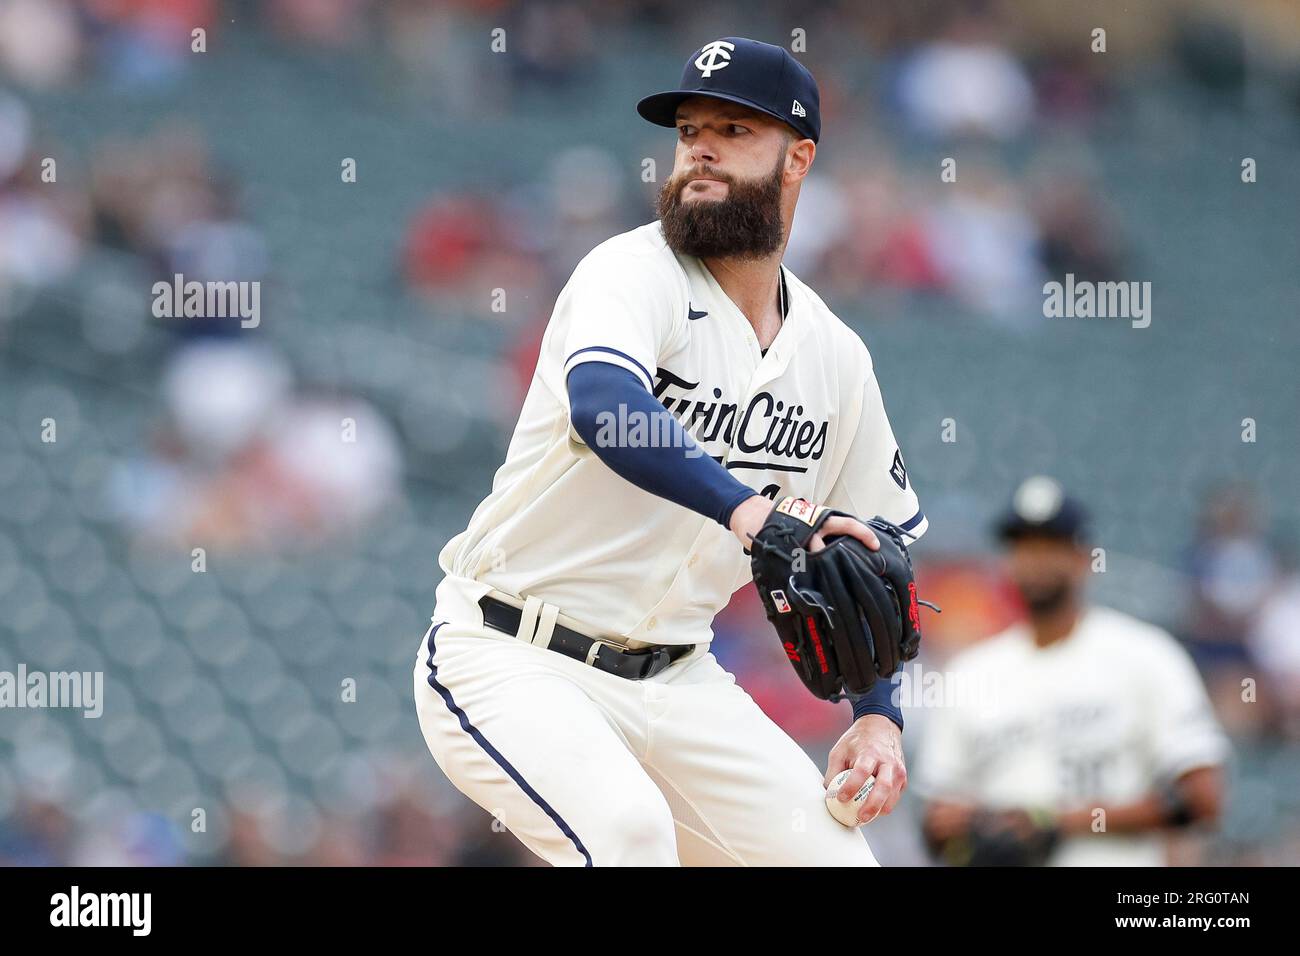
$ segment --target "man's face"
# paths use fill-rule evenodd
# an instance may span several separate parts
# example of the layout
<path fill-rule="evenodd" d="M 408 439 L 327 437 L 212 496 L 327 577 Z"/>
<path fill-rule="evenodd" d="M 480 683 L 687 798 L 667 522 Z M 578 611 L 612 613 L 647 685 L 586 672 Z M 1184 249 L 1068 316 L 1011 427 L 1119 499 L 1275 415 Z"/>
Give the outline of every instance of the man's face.
<path fill-rule="evenodd" d="M 677 108 L 678 139 L 673 174 L 660 191 L 658 209 L 668 244 L 675 252 L 702 257 L 734 256 L 760 258 L 778 251 L 784 238 L 781 211 L 782 190 L 787 178 L 787 151 L 793 139 L 784 124 L 746 107 L 709 97 L 691 97 Z"/>
<path fill-rule="evenodd" d="M 1088 553 L 1071 541 L 1042 536 L 1026 536 L 1010 543 L 1008 554 L 1008 573 L 1031 615 L 1049 614 L 1071 603 L 1078 595 L 1088 570 Z"/>

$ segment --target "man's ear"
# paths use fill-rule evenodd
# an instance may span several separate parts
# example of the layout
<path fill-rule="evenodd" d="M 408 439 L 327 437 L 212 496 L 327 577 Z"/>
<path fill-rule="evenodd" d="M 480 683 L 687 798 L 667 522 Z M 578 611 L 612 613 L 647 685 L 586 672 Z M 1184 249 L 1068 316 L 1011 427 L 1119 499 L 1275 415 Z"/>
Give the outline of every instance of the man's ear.
<path fill-rule="evenodd" d="M 797 182 L 806 176 L 813 163 L 816 151 L 816 144 L 810 139 L 805 138 L 795 140 L 787 147 L 784 177 L 784 181 L 788 184 Z"/>

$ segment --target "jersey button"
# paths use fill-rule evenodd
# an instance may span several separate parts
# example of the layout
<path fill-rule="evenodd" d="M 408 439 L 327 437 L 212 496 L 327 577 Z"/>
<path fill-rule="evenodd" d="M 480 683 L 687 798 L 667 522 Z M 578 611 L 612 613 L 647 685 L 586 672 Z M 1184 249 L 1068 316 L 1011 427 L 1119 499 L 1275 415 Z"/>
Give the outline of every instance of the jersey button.
<path fill-rule="evenodd" d="M 647 624 L 647 630 L 650 631 L 655 629 L 657 625 L 657 618 L 651 618 Z"/>
<path fill-rule="evenodd" d="M 698 563 L 699 557 L 698 555 L 692 555 L 688 562 L 688 567 L 693 567 Z"/>

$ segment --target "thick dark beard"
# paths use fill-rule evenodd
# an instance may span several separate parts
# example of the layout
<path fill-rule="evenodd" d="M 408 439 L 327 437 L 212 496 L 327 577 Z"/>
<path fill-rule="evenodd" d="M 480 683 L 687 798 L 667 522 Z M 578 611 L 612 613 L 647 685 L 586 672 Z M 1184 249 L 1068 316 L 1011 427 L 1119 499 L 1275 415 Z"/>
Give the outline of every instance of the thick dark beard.
<path fill-rule="evenodd" d="M 1033 617 L 1050 617 L 1067 605 L 1072 593 L 1069 581 L 1060 581 L 1044 587 L 1027 588 L 1023 587 L 1018 589 L 1029 613 Z"/>
<path fill-rule="evenodd" d="M 744 259 L 765 258 L 780 251 L 784 237 L 780 203 L 784 156 L 783 152 L 770 176 L 754 181 L 740 181 L 704 167 L 671 178 L 660 191 L 657 208 L 666 242 L 675 253 L 703 258 L 734 257 Z M 728 195 L 723 200 L 698 200 L 683 202 L 680 196 L 687 180 L 703 175 L 729 183 Z"/>

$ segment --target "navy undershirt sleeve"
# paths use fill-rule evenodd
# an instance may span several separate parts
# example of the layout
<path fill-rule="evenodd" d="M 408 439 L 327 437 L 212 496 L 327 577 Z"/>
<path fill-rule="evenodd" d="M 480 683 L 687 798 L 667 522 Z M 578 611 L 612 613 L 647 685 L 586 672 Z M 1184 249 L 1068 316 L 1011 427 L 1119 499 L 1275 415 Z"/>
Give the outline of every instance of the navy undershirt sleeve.
<path fill-rule="evenodd" d="M 868 694 L 851 698 L 854 721 L 868 714 L 879 714 L 889 717 L 902 731 L 904 724 L 902 710 L 891 700 L 895 686 L 894 681 L 879 679 Z"/>
<path fill-rule="evenodd" d="M 570 419 L 576 432 L 593 452 L 614 472 L 645 491 L 674 502 L 727 526 L 736 506 L 758 493 L 731 475 L 729 471 L 700 448 L 671 413 L 647 389 L 638 377 L 620 366 L 592 360 L 575 366 L 569 373 L 566 385 L 570 402 Z M 639 416 L 645 425 L 640 434 L 660 439 L 656 444 L 647 439 L 633 447 L 619 431 L 618 422 L 635 422 Z M 667 448 L 661 438 L 666 433 Z"/>

